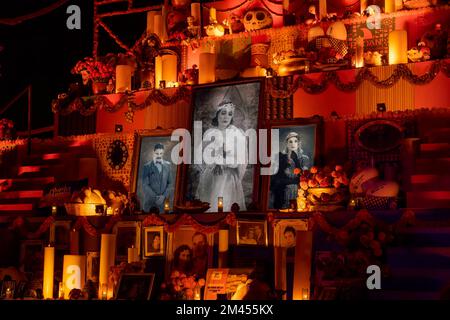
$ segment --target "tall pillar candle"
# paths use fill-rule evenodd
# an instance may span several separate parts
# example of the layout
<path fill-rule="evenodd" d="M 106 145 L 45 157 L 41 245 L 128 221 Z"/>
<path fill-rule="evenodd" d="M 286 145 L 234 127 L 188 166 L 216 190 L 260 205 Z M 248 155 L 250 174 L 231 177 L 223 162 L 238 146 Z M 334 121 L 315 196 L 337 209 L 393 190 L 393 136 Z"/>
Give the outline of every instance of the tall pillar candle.
<path fill-rule="evenodd" d="M 101 299 L 101 289 L 103 284 L 108 285 L 108 277 L 111 265 L 113 267 L 115 262 L 116 240 L 116 234 L 102 234 L 101 237 L 100 261 L 99 274 L 99 299 Z"/>
<path fill-rule="evenodd" d="M 321 19 L 326 17 L 327 15 L 327 0 L 319 0 L 319 18 Z"/>
<path fill-rule="evenodd" d="M 210 23 L 218 21 L 217 20 L 217 18 L 216 9 L 212 7 L 210 8 L 209 17 Z"/>
<path fill-rule="evenodd" d="M 362 13 L 366 10 L 367 6 L 367 0 L 360 0 L 360 12 Z"/>
<path fill-rule="evenodd" d="M 139 261 L 138 252 L 137 247 L 136 249 L 133 245 L 132 247 L 128 248 L 128 263 L 138 262 Z"/>
<path fill-rule="evenodd" d="M 389 33 L 389 65 L 408 63 L 407 52 L 408 48 L 407 47 L 407 30 L 395 30 Z"/>
<path fill-rule="evenodd" d="M 156 14 L 156 11 L 148 11 L 147 14 L 147 25 L 146 29 L 147 35 L 153 33 L 154 33 L 154 18 Z"/>
<path fill-rule="evenodd" d="M 228 263 L 228 255 L 229 235 L 229 231 L 227 230 L 219 230 L 219 242 L 218 246 L 219 252 L 218 260 L 219 264 L 219 268 L 226 268 Z"/>
<path fill-rule="evenodd" d="M 310 289 L 311 266 L 312 252 L 312 231 L 297 231 L 296 236 L 295 260 L 294 267 L 294 277 L 293 296 L 293 300 L 305 300 L 305 292 L 309 293 Z"/>
<path fill-rule="evenodd" d="M 50 246 L 49 246 L 44 248 L 44 261 L 43 284 L 43 293 L 44 299 L 53 299 L 53 294 L 54 272 L 54 268 L 55 248 Z"/>
<path fill-rule="evenodd" d="M 384 9 L 385 9 L 385 13 L 391 13 L 396 11 L 396 3 L 395 5 L 396 0 L 385 0 Z"/>
<path fill-rule="evenodd" d="M 132 67 L 128 65 L 117 65 L 116 68 L 116 93 L 119 93 L 127 91 L 132 89 L 132 83 L 131 79 L 132 75 Z"/>
<path fill-rule="evenodd" d="M 73 289 L 82 289 L 85 283 L 86 265 L 86 257 L 79 255 L 65 255 L 63 259 L 63 275 L 64 297 L 65 299 L 69 298 L 70 291 Z"/>
<path fill-rule="evenodd" d="M 201 22 L 201 8 L 200 3 L 191 3 L 191 16 L 194 17 L 195 21 L 195 25 L 196 25 L 200 26 Z"/>
<path fill-rule="evenodd" d="M 171 83 L 177 82 L 178 76 L 177 78 L 178 72 L 177 67 L 178 59 L 176 55 L 168 54 L 162 56 L 162 80 L 166 80 L 166 84 Z"/>
<path fill-rule="evenodd" d="M 154 17 L 154 23 L 153 32 L 161 39 L 162 39 L 163 33 L 163 18 L 161 14 L 155 14 Z"/>
<path fill-rule="evenodd" d="M 199 58 L 199 83 L 202 84 L 207 83 L 211 83 L 215 82 L 216 57 L 214 53 L 208 53 L 204 52 L 206 53 L 200 53 Z"/>
<path fill-rule="evenodd" d="M 76 229 L 72 229 L 70 233 L 70 254 L 74 255 L 78 255 L 79 253 L 79 231 L 76 230 Z"/>

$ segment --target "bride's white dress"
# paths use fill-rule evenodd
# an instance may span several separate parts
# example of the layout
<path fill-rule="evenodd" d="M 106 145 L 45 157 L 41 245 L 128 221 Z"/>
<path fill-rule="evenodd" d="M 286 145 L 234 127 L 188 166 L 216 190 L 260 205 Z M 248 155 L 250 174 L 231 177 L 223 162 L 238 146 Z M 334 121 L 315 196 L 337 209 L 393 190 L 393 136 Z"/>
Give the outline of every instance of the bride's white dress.
<path fill-rule="evenodd" d="M 237 203 L 242 211 L 246 210 L 245 198 L 243 189 L 242 182 L 246 169 L 246 164 L 237 164 L 237 154 L 234 147 L 225 145 L 221 147 L 214 146 L 214 154 L 224 153 L 227 159 L 233 159 L 232 164 L 228 164 L 224 161 L 223 165 L 218 161 L 213 164 L 204 164 L 200 166 L 201 170 L 198 187 L 195 196 L 202 201 L 206 201 L 210 203 L 210 208 L 207 212 L 217 212 L 218 197 L 223 197 L 223 205 L 224 211 L 230 211 L 232 204 Z M 232 125 L 227 126 L 227 130 L 236 130 L 243 134 L 243 131 Z M 206 141 L 195 148 L 207 145 L 213 142 Z M 222 131 L 224 138 L 225 142 L 225 131 Z M 246 152 L 246 150 L 239 150 L 239 152 Z M 220 164 L 220 169 L 215 167 Z M 209 128 L 205 134 L 210 130 Z"/>

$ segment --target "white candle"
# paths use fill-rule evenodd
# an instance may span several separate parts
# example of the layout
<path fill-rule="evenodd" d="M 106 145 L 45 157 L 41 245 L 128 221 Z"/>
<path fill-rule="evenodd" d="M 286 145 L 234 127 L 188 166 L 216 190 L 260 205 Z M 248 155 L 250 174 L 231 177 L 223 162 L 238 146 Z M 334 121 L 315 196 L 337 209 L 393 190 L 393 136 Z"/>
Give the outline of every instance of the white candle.
<path fill-rule="evenodd" d="M 212 23 L 217 21 L 216 9 L 212 7 L 210 9 L 210 23 Z"/>
<path fill-rule="evenodd" d="M 319 15 L 320 19 L 321 19 L 327 16 L 327 0 L 319 0 Z"/>
<path fill-rule="evenodd" d="M 163 35 L 163 19 L 161 14 L 155 14 L 154 17 L 154 23 L 153 32 L 161 39 Z"/>
<path fill-rule="evenodd" d="M 218 212 L 223 212 L 223 197 L 218 197 Z"/>
<path fill-rule="evenodd" d="M 162 80 L 166 80 L 166 83 L 173 82 L 177 82 L 178 69 L 177 66 L 178 60 L 176 55 L 173 55 L 169 54 L 167 55 L 163 55 L 162 58 Z"/>
<path fill-rule="evenodd" d="M 385 0 L 385 13 L 388 13 L 395 12 L 396 9 L 395 0 Z"/>
<path fill-rule="evenodd" d="M 389 65 L 397 64 L 408 63 L 407 54 L 407 30 L 395 30 L 389 33 Z"/>
<path fill-rule="evenodd" d="M 44 248 L 44 262 L 43 285 L 43 293 L 44 299 L 53 299 L 53 293 L 54 271 L 54 264 L 55 248 L 50 246 Z"/>
<path fill-rule="evenodd" d="M 191 16 L 194 17 L 195 21 L 194 24 L 198 26 L 200 25 L 201 21 L 201 8 L 200 3 L 191 3 Z"/>
<path fill-rule="evenodd" d="M 226 252 L 228 251 L 229 237 L 229 231 L 227 230 L 219 230 L 219 252 L 221 253 Z"/>
<path fill-rule="evenodd" d="M 208 53 L 204 52 L 206 53 L 200 53 L 199 58 L 199 83 L 202 84 L 207 83 L 211 83 L 215 82 L 216 57 L 214 53 Z"/>
<path fill-rule="evenodd" d="M 131 66 L 127 65 L 117 65 L 116 68 L 116 93 L 124 92 L 132 89 L 131 84 L 132 71 L 133 71 Z"/>
<path fill-rule="evenodd" d="M 109 276 L 110 266 L 114 266 L 115 260 L 115 256 L 116 246 L 115 248 L 116 240 L 116 234 L 102 234 L 101 237 L 100 265 L 99 270 L 99 285 L 106 283 L 107 285 Z M 98 291 L 99 291 L 99 297 L 101 300 L 101 286 Z"/>
<path fill-rule="evenodd" d="M 63 259 L 63 275 L 64 293 L 64 297 L 67 298 L 69 297 L 69 294 L 72 289 L 83 289 L 85 281 L 85 277 L 86 257 L 79 255 L 65 255 Z"/>
<path fill-rule="evenodd" d="M 139 261 L 137 248 L 134 247 L 134 245 L 130 248 L 128 248 L 128 263 L 131 263 Z"/>
<path fill-rule="evenodd" d="M 52 215 L 56 215 L 57 213 L 57 206 L 52 206 L 51 209 Z"/>
<path fill-rule="evenodd" d="M 364 38 L 359 36 L 356 39 L 355 66 L 357 68 L 363 67 L 364 65 L 364 56 L 363 58 L 364 52 Z"/>
<path fill-rule="evenodd" d="M 146 32 L 147 30 L 147 35 L 153 33 L 154 33 L 154 18 L 156 14 L 156 11 L 148 11 L 147 14 L 147 25 Z"/>

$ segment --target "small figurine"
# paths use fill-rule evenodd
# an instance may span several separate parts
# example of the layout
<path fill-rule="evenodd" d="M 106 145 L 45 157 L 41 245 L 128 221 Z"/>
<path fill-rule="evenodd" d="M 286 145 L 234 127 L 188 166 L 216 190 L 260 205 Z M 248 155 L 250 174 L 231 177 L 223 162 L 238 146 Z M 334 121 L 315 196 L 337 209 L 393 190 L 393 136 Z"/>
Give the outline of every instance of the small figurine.
<path fill-rule="evenodd" d="M 313 24 L 319 21 L 317 16 L 316 9 L 315 5 L 311 4 L 308 9 L 308 11 L 305 15 L 305 23 L 308 25 Z"/>
<path fill-rule="evenodd" d="M 187 30 L 187 37 L 190 38 L 199 38 L 200 34 L 200 27 L 197 25 L 195 25 L 195 17 L 191 16 L 187 17 L 187 25 L 188 23 Z"/>

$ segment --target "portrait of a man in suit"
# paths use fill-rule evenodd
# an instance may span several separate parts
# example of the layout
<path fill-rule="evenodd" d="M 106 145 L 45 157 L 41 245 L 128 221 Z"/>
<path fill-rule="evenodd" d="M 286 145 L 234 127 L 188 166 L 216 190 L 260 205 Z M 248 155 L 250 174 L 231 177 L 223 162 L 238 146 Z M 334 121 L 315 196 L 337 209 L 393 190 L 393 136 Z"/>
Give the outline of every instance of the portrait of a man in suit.
<path fill-rule="evenodd" d="M 158 208 L 161 214 L 164 210 L 164 203 L 166 198 L 172 199 L 174 187 L 174 178 L 171 166 L 173 165 L 168 161 L 164 160 L 165 149 L 163 144 L 157 143 L 154 147 L 152 160 L 144 164 L 141 177 L 143 196 L 144 196 L 143 203 L 143 209 L 146 213 L 153 207 Z"/>

